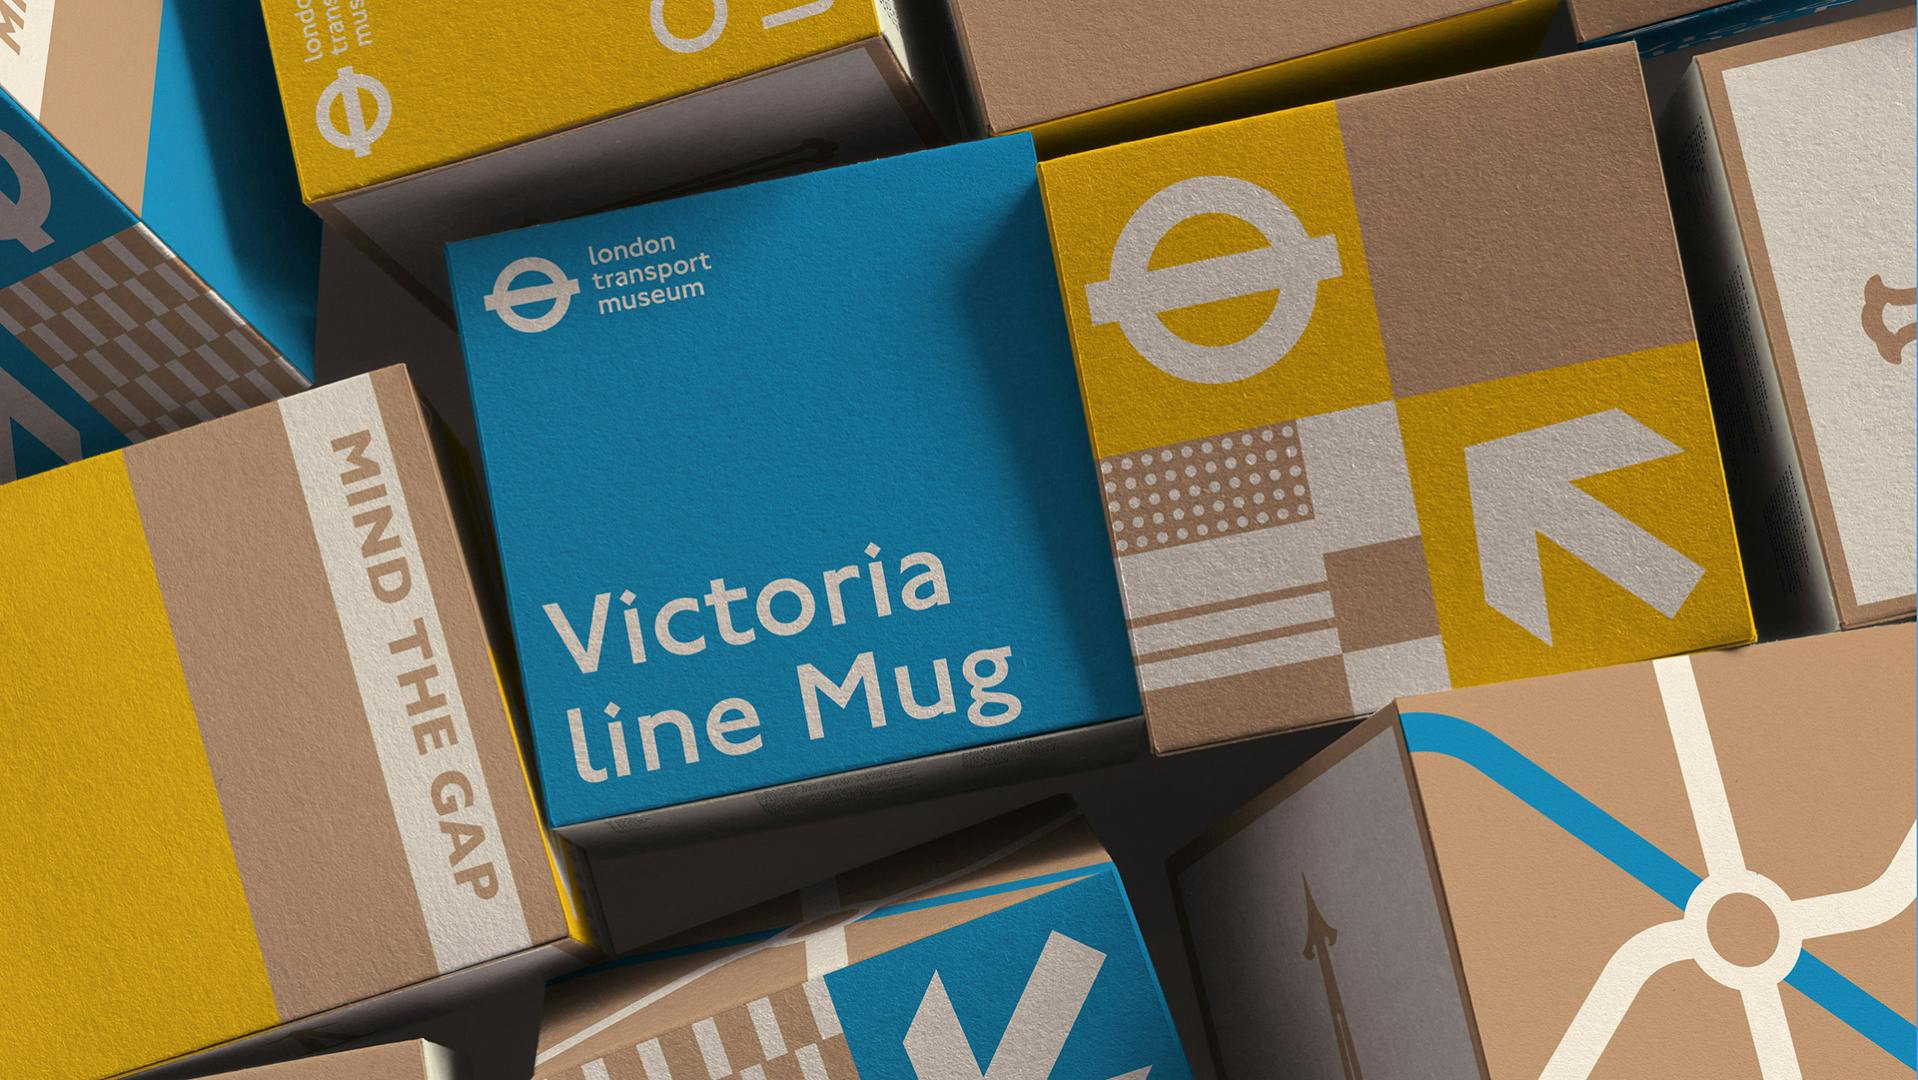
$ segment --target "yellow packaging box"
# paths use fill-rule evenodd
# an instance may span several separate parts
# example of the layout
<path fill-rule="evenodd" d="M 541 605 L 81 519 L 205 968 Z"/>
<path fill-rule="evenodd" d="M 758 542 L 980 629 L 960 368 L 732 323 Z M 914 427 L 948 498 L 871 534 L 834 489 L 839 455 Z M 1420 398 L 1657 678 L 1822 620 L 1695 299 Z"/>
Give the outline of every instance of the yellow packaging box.
<path fill-rule="evenodd" d="M 0 1076 L 17 1079 L 108 1077 L 220 1049 L 191 1068 L 249 1064 L 359 1037 L 506 973 L 553 972 L 590 937 L 537 815 L 422 412 L 402 367 L 330 385 L 0 487 L 0 756 L 8 766 L 0 792 L 0 921 Z"/>
<path fill-rule="evenodd" d="M 1749 641 L 1753 635 L 1709 407 L 1635 53 L 1624 46 L 1532 62 L 1061 158 L 1040 166 L 1060 278 L 1153 747 L 1163 752 L 1360 715 L 1397 696 Z"/>
<path fill-rule="evenodd" d="M 426 298 L 444 304 L 448 294 L 442 247 L 451 241 L 684 193 L 861 160 L 922 146 L 935 137 L 890 0 L 653 0 L 649 3 L 550 0 L 534 5 L 488 0 L 451 7 L 436 0 L 261 0 L 304 200 Z"/>
<path fill-rule="evenodd" d="M 1280 15 L 1270 6 L 1230 0 L 1187 0 L 1173 5 L 1154 0 L 949 0 L 978 127 L 988 135 L 1030 129 L 1043 157 L 1052 157 L 1124 141 L 1524 59 L 1536 54 L 1556 0 L 1405 0 L 1357 5 L 1344 0 L 1288 0 Z"/>

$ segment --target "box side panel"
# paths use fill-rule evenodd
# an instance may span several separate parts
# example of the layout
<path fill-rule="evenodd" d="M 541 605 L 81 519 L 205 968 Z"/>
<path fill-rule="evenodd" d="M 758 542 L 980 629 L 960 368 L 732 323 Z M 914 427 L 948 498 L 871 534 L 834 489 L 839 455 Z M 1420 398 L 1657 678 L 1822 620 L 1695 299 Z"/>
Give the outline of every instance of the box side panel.
<path fill-rule="evenodd" d="M 148 152 L 144 161 L 143 200 L 135 204 L 145 223 L 230 307 L 299 373 L 303 382 L 313 381 L 321 224 L 300 202 L 297 179 L 278 110 L 264 32 L 257 8 L 241 0 L 168 0 L 159 35 Z"/>
<path fill-rule="evenodd" d="M 1066 116 L 989 125 L 990 133 L 1029 128 L 1046 159 L 1189 128 L 1286 108 L 1459 74 L 1470 70 L 1524 60 L 1535 54 L 1555 5 L 1543 0 L 1505 0 L 1482 8 L 1219 77 Z"/>
<path fill-rule="evenodd" d="M 1367 724 L 1338 760 L 1258 815 L 1175 869 L 1174 886 L 1215 1044 L 1215 1058 L 1222 1076 L 1247 1079 L 1278 1075 L 1480 1076 L 1468 1010 L 1453 957 L 1396 724 Z"/>
<path fill-rule="evenodd" d="M 1706 76 L 1695 64 L 1660 122 L 1660 142 L 1714 412 L 1754 616 L 1766 637 L 1835 629 L 1837 616 L 1769 341 L 1704 86 Z"/>
<path fill-rule="evenodd" d="M 0 931 L 0 992 L 9 1020 L 0 1027 L 0 1073 L 13 1077 L 111 1075 L 274 1024 L 279 1018 L 227 828 L 126 466 L 119 455 L 109 455 L 0 490 L 0 687 L 0 751 L 10 768 L 0 792 Z"/>
<path fill-rule="evenodd" d="M 1142 720 L 1130 718 L 1028 737 L 978 749 L 952 751 L 682 805 L 561 827 L 555 832 L 584 849 L 600 853 L 647 848 L 818 819 L 988 787 L 1009 785 L 1030 779 L 1120 764 L 1137 756 L 1142 746 Z"/>
<path fill-rule="evenodd" d="M 1914 356 L 1909 342 L 1914 317 L 1918 205 L 1914 189 L 1914 34 L 1910 7 L 1796 33 L 1776 42 L 1781 54 L 1729 66 L 1706 87 L 1756 278 L 1778 373 L 1842 621 L 1848 625 L 1907 614 L 1912 611 L 1914 527 Z"/>
<path fill-rule="evenodd" d="M 860 45 L 342 196 L 324 204 L 408 282 L 446 303 L 451 302 L 442 247 L 449 242 L 632 204 L 873 158 L 924 146 L 926 137 L 867 47 Z"/>

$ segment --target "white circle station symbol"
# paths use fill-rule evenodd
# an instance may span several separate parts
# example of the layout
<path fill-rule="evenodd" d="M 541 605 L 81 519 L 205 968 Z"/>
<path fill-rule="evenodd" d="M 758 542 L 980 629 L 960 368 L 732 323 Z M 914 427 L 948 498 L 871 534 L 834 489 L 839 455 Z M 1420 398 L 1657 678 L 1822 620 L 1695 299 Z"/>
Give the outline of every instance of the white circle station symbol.
<path fill-rule="evenodd" d="M 579 284 L 552 261 L 538 257 L 525 257 L 508 264 L 497 277 L 493 290 L 482 299 L 484 308 L 497 314 L 508 327 L 523 333 L 542 332 L 557 324 L 568 311 L 572 297 L 579 292 Z M 527 316 L 518 309 L 541 304 L 550 305 L 538 315 Z M 531 284 L 518 285 L 518 278 L 531 274 L 543 279 Z"/>
<path fill-rule="evenodd" d="M 1160 190 L 1136 210 L 1121 231 L 1112 251 L 1108 278 L 1085 287 L 1093 324 L 1117 323 L 1129 342 L 1150 364 L 1179 379 L 1208 385 L 1235 382 L 1262 373 L 1286 356 L 1306 330 L 1315 308 L 1319 284 L 1342 274 L 1336 238 L 1331 235 L 1310 236 L 1286 202 L 1257 184 L 1231 177 L 1204 176 L 1185 179 Z M 1163 312 L 1275 290 L 1279 293 L 1272 311 L 1257 331 L 1226 345 L 1198 345 L 1174 334 L 1159 318 Z M 1263 234 L 1266 247 L 1150 270 L 1150 258 L 1168 233 L 1184 221 L 1205 214 L 1222 214 L 1242 219 Z"/>
<path fill-rule="evenodd" d="M 322 138 L 332 146 L 350 151 L 357 157 L 369 156 L 373 143 L 385 133 L 391 121 L 392 99 L 385 85 L 371 76 L 356 71 L 349 65 L 337 69 L 335 79 L 324 88 L 316 103 L 315 121 Z M 372 117 L 368 118 L 361 97 L 365 93 L 373 106 Z M 340 105 L 344 126 L 335 123 L 333 113 L 336 102 Z"/>

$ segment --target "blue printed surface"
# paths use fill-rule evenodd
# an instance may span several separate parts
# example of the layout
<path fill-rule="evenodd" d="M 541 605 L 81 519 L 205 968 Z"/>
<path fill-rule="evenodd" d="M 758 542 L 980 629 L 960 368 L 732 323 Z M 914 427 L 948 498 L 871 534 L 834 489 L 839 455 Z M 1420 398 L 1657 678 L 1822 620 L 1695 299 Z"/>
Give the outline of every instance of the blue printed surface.
<path fill-rule="evenodd" d="M 1057 1052 L 1049 1073 L 1021 1073 L 1077 1080 L 1104 1080 L 1149 1072 L 1150 1080 L 1177 1080 L 1191 1075 L 1115 869 L 1107 864 L 1080 881 L 827 975 L 826 982 L 844 1026 L 847 1043 L 861 1076 L 945 1080 L 962 1072 L 929 1071 L 919 1066 L 962 1039 L 980 1076 L 1002 1051 L 1039 1064 Z M 1029 992 L 1032 998 L 1017 1021 L 1014 1010 Z M 915 1063 L 908 1042 L 918 1047 L 922 1061 Z M 921 1032 L 909 1039 L 917 1017 Z M 942 992 L 950 1012 L 938 1004 Z"/>
<path fill-rule="evenodd" d="M 228 0 L 168 0 L 162 18 L 141 219 L 308 380 L 314 379 L 314 351 L 321 223 L 302 201 L 259 5 Z"/>
<path fill-rule="evenodd" d="M 548 813 L 558 826 L 1133 715 L 1139 707 L 1028 139 L 1020 135 L 698 196 L 451 245 L 449 265 Z"/>
<path fill-rule="evenodd" d="M 1642 55 L 1650 57 L 1695 47 L 1712 41 L 1840 6 L 1850 0 L 1730 0 L 1726 3 L 1649 25 L 1605 36 L 1583 43 L 1582 47 L 1593 48 L 1629 40 L 1635 41 Z"/>

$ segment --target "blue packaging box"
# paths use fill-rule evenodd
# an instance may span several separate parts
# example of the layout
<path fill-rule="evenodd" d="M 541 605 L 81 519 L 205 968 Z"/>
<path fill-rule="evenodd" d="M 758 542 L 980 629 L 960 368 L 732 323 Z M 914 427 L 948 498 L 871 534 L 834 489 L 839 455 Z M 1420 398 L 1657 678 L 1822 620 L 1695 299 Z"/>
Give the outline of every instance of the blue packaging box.
<path fill-rule="evenodd" d="M 0 484 L 297 392 L 311 384 L 321 224 L 300 201 L 258 8 L 229 0 L 121 0 L 107 9 L 97 4 L 11 5 L 0 18 L 0 329 Z"/>
<path fill-rule="evenodd" d="M 1139 707 L 1028 138 L 1017 135 L 603 214 L 450 245 L 449 266 L 537 762 L 552 824 L 587 844 L 599 834 L 569 827 L 856 770 L 1135 717 Z"/>

